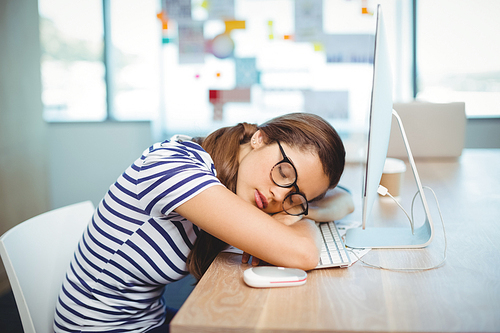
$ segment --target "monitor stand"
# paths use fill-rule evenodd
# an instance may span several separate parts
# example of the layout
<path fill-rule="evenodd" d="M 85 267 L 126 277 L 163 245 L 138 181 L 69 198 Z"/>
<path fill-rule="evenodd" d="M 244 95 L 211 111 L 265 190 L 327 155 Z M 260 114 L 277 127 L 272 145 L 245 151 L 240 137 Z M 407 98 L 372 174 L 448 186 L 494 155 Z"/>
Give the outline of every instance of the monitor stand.
<path fill-rule="evenodd" d="M 391 114 L 397 119 L 413 174 L 419 191 L 425 214 L 425 221 L 423 225 L 415 229 L 413 234 L 410 228 L 398 228 L 374 227 L 362 229 L 363 228 L 354 228 L 347 230 L 345 240 L 346 246 L 353 248 L 423 248 L 430 244 L 433 238 L 434 232 L 432 219 L 429 210 L 427 202 L 421 183 L 414 160 L 401 119 L 394 109 Z"/>

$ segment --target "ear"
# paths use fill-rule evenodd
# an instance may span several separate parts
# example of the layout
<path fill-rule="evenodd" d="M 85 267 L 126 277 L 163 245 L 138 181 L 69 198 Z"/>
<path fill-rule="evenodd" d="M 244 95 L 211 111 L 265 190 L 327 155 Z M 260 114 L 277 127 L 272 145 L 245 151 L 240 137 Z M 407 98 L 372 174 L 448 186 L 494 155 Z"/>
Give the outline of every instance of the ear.
<path fill-rule="evenodd" d="M 251 146 L 254 150 L 255 149 L 262 147 L 264 145 L 263 134 L 260 130 L 257 130 L 252 136 L 251 141 L 250 139 Z"/>

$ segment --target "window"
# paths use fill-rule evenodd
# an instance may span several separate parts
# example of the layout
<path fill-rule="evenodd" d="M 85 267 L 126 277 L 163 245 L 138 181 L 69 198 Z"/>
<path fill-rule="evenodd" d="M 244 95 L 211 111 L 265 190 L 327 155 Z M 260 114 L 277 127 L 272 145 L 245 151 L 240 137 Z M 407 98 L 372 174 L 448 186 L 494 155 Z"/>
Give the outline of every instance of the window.
<path fill-rule="evenodd" d="M 42 82 L 42 99 L 44 107 L 44 119 L 48 121 L 100 121 L 108 119 L 125 120 L 151 119 L 157 116 L 159 105 L 159 97 L 160 77 L 159 72 L 161 27 L 156 16 L 158 10 L 156 1 L 106 0 L 67 1 L 63 0 L 39 0 L 40 26 L 40 34 L 42 50 L 41 64 Z"/>
<path fill-rule="evenodd" d="M 497 17 L 500 13 L 500 1 L 482 0 L 473 1 L 463 0 L 443 0 L 439 1 L 425 0 L 417 0 L 417 74 L 418 99 L 436 102 L 449 102 L 464 101 L 466 105 L 466 112 L 468 117 L 500 117 L 500 48 L 500 42 L 498 35 L 500 28 L 500 21 Z"/>
<path fill-rule="evenodd" d="M 41 62 L 42 86 L 42 100 L 44 107 L 44 117 L 47 121 L 64 120 L 102 120 L 106 118 L 106 92 L 104 58 L 102 1 L 98 0 L 78 1 L 67 1 L 39 0 L 40 24 L 40 35 L 42 51 Z"/>

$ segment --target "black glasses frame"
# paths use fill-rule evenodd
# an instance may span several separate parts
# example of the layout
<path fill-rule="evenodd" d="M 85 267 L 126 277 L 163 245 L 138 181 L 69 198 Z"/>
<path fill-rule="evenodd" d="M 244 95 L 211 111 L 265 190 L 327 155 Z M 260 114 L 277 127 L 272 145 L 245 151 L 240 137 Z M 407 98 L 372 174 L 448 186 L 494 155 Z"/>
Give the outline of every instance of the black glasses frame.
<path fill-rule="evenodd" d="M 296 169 L 294 165 L 285 153 L 279 141 L 277 141 L 280 151 L 283 157 L 281 161 L 275 164 L 271 170 L 270 175 L 273 183 L 282 188 L 289 188 L 294 187 L 295 191 L 287 194 L 282 203 L 283 210 L 288 214 L 293 216 L 304 215 L 308 215 L 308 203 L 307 199 L 304 194 L 301 193 L 297 184 L 298 174 Z M 283 163 L 287 163 L 291 165 L 295 173 L 295 179 L 293 183 L 289 185 L 282 185 L 277 183 L 272 176 L 274 168 Z M 303 197 L 306 206 L 304 211 L 300 213 L 290 213 L 284 209 L 285 205 L 285 201 L 293 195 L 299 195 Z"/>

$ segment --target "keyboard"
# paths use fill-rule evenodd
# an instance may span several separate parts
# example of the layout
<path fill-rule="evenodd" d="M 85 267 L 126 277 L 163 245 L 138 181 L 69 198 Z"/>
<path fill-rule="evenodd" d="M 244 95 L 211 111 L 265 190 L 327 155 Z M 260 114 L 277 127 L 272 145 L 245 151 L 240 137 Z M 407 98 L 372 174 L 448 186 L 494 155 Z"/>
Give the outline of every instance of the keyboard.
<path fill-rule="evenodd" d="M 321 232 L 323 242 L 321 251 L 319 265 L 315 268 L 340 267 L 347 267 L 351 265 L 351 261 L 342 239 L 336 226 L 335 222 L 330 222 L 316 223 Z"/>

